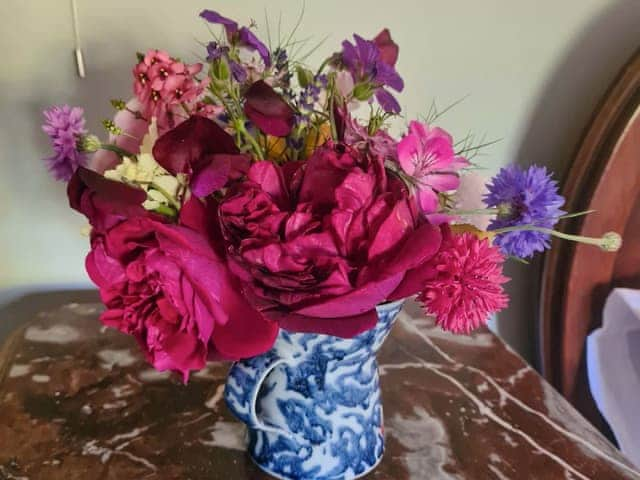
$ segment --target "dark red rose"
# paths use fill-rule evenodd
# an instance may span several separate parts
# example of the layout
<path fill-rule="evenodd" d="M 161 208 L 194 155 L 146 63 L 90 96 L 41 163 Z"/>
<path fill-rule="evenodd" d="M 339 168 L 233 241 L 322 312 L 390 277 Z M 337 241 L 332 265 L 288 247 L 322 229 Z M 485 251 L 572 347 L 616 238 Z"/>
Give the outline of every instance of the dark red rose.
<path fill-rule="evenodd" d="M 182 206 L 177 224 L 171 223 L 165 217 L 148 212 L 140 206 L 147 196 L 143 191 L 105 178 L 95 172 L 80 168 L 74 175 L 68 187 L 70 205 L 87 216 L 92 225 L 91 250 L 85 263 L 90 277 L 98 287 L 106 309 L 101 318 L 104 323 L 134 336 L 150 362 L 159 370 L 176 370 L 186 379 L 190 371 L 202 368 L 208 358 L 240 359 L 263 353 L 271 347 L 279 327 L 253 308 L 241 294 L 239 282 L 230 272 L 220 253 L 213 248 L 212 235 L 216 230 L 215 217 L 210 216 L 205 204 L 194 196 Z"/>
<path fill-rule="evenodd" d="M 86 260 L 87 271 L 99 290 L 106 309 L 101 318 L 104 323 L 134 336 L 151 364 L 160 371 L 171 370 L 180 372 L 186 380 L 190 371 L 203 368 L 208 358 L 240 359 L 260 354 L 271 348 L 278 330 L 277 324 L 268 320 L 249 305 L 240 292 L 238 281 L 229 272 L 226 265 L 209 244 L 207 232 L 195 230 L 183 225 L 166 224 L 147 217 L 134 217 L 123 221 L 103 233 L 95 232 L 92 236 L 92 249 Z M 197 212 L 199 201 L 195 197 L 186 208 L 186 216 L 203 217 Z M 187 224 L 198 225 L 198 220 L 184 219 Z"/>
<path fill-rule="evenodd" d="M 265 315 L 278 320 L 283 327 L 291 330 L 319 332 L 348 337 L 355 335 L 373 326 L 377 320 L 375 306 L 394 297 L 394 291 L 408 289 L 404 282 L 407 272 L 422 266 L 437 252 L 440 242 L 440 229 L 421 223 L 403 184 L 397 178 L 388 178 L 380 158 L 367 156 L 341 145 L 328 144 L 320 149 L 291 175 L 287 175 L 277 166 L 269 162 L 259 162 L 251 166 L 247 179 L 226 197 L 219 209 L 220 222 L 228 247 L 228 262 L 231 269 L 241 280 L 246 294 Z"/>
<path fill-rule="evenodd" d="M 147 216 L 152 214 L 143 208 L 142 204 L 148 196 L 143 190 L 112 180 L 108 179 L 97 173 L 84 167 L 79 167 L 70 180 L 67 187 L 67 191 L 70 207 L 84 214 L 89 220 L 93 228 L 103 230 L 128 217 Z"/>

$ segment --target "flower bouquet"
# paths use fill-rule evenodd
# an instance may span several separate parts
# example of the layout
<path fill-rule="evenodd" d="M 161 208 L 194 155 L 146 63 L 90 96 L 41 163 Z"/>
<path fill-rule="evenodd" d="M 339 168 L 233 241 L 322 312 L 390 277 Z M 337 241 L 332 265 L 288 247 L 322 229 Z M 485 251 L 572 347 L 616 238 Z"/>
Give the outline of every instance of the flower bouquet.
<path fill-rule="evenodd" d="M 473 168 L 472 155 L 480 147 L 456 142 L 432 121 L 410 121 L 399 139 L 389 134 L 388 125 L 401 111 L 393 93 L 403 90 L 403 81 L 395 68 L 399 50 L 386 28 L 371 40 L 355 35 L 313 70 L 294 54 L 293 41 L 263 43 L 254 30 L 207 9 L 199 17 L 221 29 L 206 46 L 206 62 L 189 64 L 157 49 L 139 55 L 133 70 L 133 98 L 112 101 L 116 118 L 103 122 L 110 136 L 104 141 L 86 131 L 82 108 L 57 105 L 45 111 L 44 130 L 52 140 L 54 155 L 45 160 L 55 178 L 66 181 L 70 206 L 86 216 L 92 228 L 86 268 L 106 307 L 101 322 L 133 336 L 155 369 L 176 371 L 185 380 L 210 360 L 234 360 L 224 393 L 229 408 L 249 426 L 249 453 L 262 468 L 280 478 L 355 478 L 373 469 L 383 455 L 384 441 L 376 355 L 405 299 L 414 295 L 442 329 L 464 334 L 485 324 L 490 315 L 507 306 L 502 267 L 506 257 L 528 258 L 549 247 L 551 235 L 591 243 L 609 251 L 619 248 L 620 236 L 611 232 L 600 238 L 575 237 L 555 231 L 553 226 L 565 215 L 555 182 L 543 167 L 505 167 L 487 185 L 483 204 L 464 210 L 471 202 L 458 192 Z M 467 220 L 471 214 L 491 220 L 482 230 Z"/>

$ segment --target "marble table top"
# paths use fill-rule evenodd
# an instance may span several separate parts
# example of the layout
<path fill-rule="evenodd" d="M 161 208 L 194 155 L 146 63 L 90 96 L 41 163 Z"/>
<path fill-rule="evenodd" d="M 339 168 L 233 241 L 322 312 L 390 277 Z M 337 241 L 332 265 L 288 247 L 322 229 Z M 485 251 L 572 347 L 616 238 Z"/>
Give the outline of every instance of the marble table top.
<path fill-rule="evenodd" d="M 76 303 L 49 309 L 20 322 L 0 346 L 0 480 L 112 480 L 135 479 L 162 480 L 268 479 L 250 461 L 245 451 L 245 428 L 231 417 L 222 399 L 227 364 L 212 364 L 184 386 L 173 376 L 156 372 L 146 365 L 130 338 L 102 327 L 97 320 L 101 308 L 98 304 Z M 640 479 L 628 461 L 517 355 L 488 330 L 466 337 L 452 336 L 435 327 L 431 320 L 421 319 L 415 305 L 406 306 L 380 354 L 387 448 L 382 464 L 367 479 L 520 479 Z M 0 324 L 16 320 L 0 316 Z"/>

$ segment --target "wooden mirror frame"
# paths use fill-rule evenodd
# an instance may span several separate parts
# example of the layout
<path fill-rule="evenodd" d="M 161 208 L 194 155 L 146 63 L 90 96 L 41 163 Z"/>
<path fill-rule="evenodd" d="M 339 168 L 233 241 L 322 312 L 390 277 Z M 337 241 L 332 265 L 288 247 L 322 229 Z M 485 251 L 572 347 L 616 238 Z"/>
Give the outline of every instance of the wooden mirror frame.
<path fill-rule="evenodd" d="M 588 420 L 605 432 L 607 427 L 596 407 L 588 387 L 585 357 L 586 336 L 600 325 L 604 302 L 611 289 L 619 286 L 640 288 L 640 50 L 622 71 L 602 101 L 583 139 L 573 162 L 563 182 L 562 193 L 567 201 L 567 212 L 597 210 L 591 215 L 562 221 L 559 230 L 589 236 L 599 236 L 608 231 L 615 231 L 623 235 L 623 247 L 616 254 L 604 252 L 591 246 L 553 240 L 552 248 L 545 257 L 542 278 L 539 331 L 539 353 L 542 373 Z"/>

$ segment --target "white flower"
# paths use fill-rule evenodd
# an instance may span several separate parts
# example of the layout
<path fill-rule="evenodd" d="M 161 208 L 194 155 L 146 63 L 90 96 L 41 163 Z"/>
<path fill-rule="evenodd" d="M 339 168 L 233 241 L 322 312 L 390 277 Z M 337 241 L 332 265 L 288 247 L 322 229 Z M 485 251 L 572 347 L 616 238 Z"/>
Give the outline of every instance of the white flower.
<path fill-rule="evenodd" d="M 140 153 L 134 158 L 124 157 L 122 162 L 113 169 L 104 172 L 105 178 L 136 185 L 147 192 L 147 200 L 143 203 L 143 207 L 148 210 L 155 210 L 161 207 L 170 207 L 179 205 L 178 195 L 184 191 L 184 180 L 181 175 L 173 176 L 154 159 L 152 153 L 153 146 L 158 136 L 155 121 L 151 125 L 148 134 L 144 137 Z"/>

